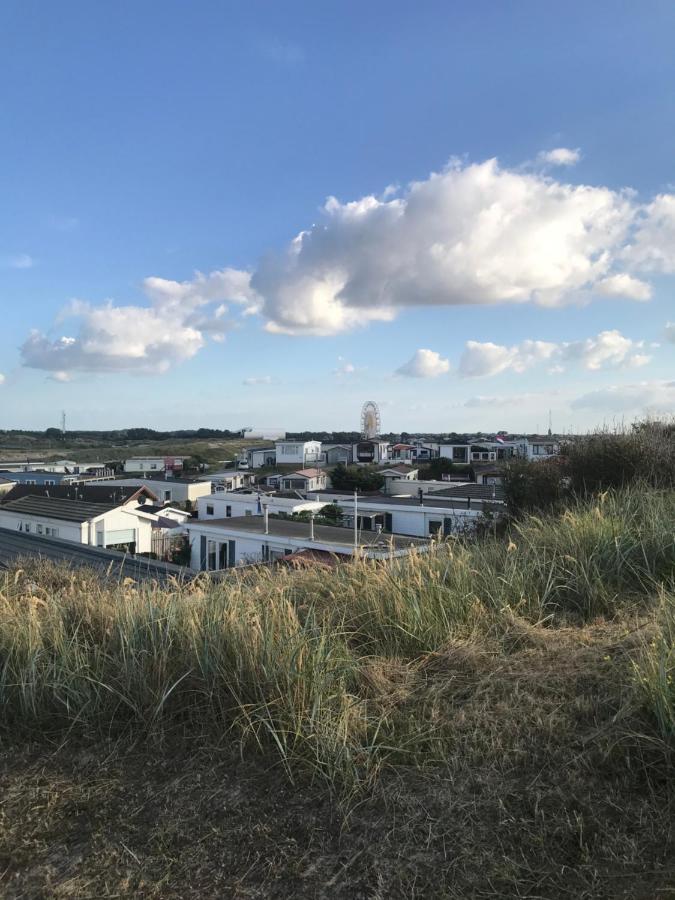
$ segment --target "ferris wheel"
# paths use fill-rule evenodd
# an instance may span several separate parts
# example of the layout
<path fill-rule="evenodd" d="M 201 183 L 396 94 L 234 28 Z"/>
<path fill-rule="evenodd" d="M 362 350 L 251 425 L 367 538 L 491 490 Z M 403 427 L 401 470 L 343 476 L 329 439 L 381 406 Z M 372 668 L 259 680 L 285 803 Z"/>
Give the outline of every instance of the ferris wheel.
<path fill-rule="evenodd" d="M 381 420 L 379 408 L 377 403 L 373 401 L 366 401 L 363 405 L 361 412 L 361 434 L 364 439 L 372 439 L 376 437 L 380 434 L 381 426 Z"/>

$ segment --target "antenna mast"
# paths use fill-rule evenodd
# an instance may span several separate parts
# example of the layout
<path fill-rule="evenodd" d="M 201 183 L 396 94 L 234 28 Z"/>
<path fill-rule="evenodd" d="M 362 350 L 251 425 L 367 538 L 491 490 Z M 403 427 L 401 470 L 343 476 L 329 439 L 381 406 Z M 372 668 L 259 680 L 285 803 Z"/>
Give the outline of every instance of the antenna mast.
<path fill-rule="evenodd" d="M 66 431 L 66 413 L 64 409 L 61 413 L 61 430 L 63 436 L 64 434 L 65 437 Z"/>

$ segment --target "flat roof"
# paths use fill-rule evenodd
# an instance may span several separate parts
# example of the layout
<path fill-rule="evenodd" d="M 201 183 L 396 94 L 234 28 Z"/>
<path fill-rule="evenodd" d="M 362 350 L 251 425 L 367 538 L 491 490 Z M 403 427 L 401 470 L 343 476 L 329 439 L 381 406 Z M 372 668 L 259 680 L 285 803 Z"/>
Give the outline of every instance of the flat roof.
<path fill-rule="evenodd" d="M 437 498 L 437 492 L 425 494 L 422 500 L 414 496 L 407 496 L 401 497 L 385 495 L 358 495 L 358 504 L 372 504 L 384 507 L 388 506 L 427 507 L 450 510 L 457 509 L 467 509 L 466 500 L 469 496 L 465 490 L 462 494 L 448 496 L 444 494 Z M 311 491 L 310 493 L 331 499 L 353 503 L 353 493 L 346 492 L 342 493 L 321 490 L 319 491 Z M 491 494 L 485 497 L 471 495 L 471 499 L 482 505 L 492 499 Z M 495 502 L 499 502 L 498 492 L 495 497 Z M 492 486 L 486 486 L 491 492 Z M 475 509 L 479 507 L 476 505 L 471 506 Z"/>
<path fill-rule="evenodd" d="M 0 568 L 6 568 L 19 560 L 26 558 L 36 558 L 57 563 L 65 563 L 73 567 L 86 567 L 96 569 L 100 574 L 115 580 L 121 578 L 130 577 L 136 580 L 166 580 L 171 577 L 180 578 L 193 578 L 192 571 L 183 567 L 142 557 L 135 557 L 116 551 L 90 546 L 55 538 L 47 538 L 0 528 Z"/>
<path fill-rule="evenodd" d="M 263 516 L 236 517 L 193 521 L 187 525 L 189 529 L 214 527 L 225 532 L 242 531 L 261 536 L 273 538 L 288 538 L 306 541 L 310 539 L 310 523 L 297 520 L 269 518 L 269 532 L 265 535 L 265 522 Z M 401 535 L 380 534 L 361 531 L 359 535 L 359 547 L 376 547 L 382 550 L 391 545 L 396 551 L 415 546 L 427 546 L 428 540 Z M 314 524 L 315 543 L 334 544 L 347 547 L 353 547 L 354 537 L 354 529 Z"/>

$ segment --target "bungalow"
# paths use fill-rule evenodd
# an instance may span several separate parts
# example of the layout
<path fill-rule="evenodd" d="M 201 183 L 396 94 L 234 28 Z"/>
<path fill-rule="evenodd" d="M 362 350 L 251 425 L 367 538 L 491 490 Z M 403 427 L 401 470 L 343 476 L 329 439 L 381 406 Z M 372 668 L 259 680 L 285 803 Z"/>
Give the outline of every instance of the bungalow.
<path fill-rule="evenodd" d="M 388 461 L 389 447 L 389 442 L 379 439 L 362 440 L 353 445 L 353 462 L 363 464 L 380 464 Z"/>
<path fill-rule="evenodd" d="M 0 528 L 46 537 L 50 537 L 99 547 L 124 549 L 132 553 L 149 553 L 152 546 L 152 515 L 144 513 L 142 508 L 133 503 L 113 501 L 106 503 L 30 495 L 26 495 L 0 505 Z"/>
<path fill-rule="evenodd" d="M 400 443 L 392 444 L 389 450 L 389 456 L 394 461 L 406 461 L 411 462 L 415 457 L 416 446 L 412 444 Z"/>
<path fill-rule="evenodd" d="M 276 447 L 272 446 L 270 447 L 257 447 L 246 449 L 246 460 L 248 468 L 255 468 L 270 467 L 276 465 Z"/>
<path fill-rule="evenodd" d="M 322 446 L 321 462 L 328 466 L 334 466 L 340 463 L 347 465 L 353 462 L 353 445 L 348 443 L 344 444 L 324 444 Z"/>
<path fill-rule="evenodd" d="M 439 454 L 440 458 L 448 459 L 454 463 L 461 464 L 466 464 L 470 462 L 470 445 L 467 443 L 458 443 L 444 443 L 439 445 Z"/>
<path fill-rule="evenodd" d="M 356 543 L 353 530 L 334 526 L 316 525 L 313 521 L 307 522 L 288 519 L 270 519 L 258 515 L 192 522 L 188 526 L 191 550 L 191 568 L 204 571 L 217 571 L 237 566 L 276 561 L 302 550 L 320 551 L 349 559 L 356 554 L 370 559 L 387 559 L 408 554 L 412 549 L 424 552 L 428 549 L 428 542 L 399 535 L 383 535 L 376 532 L 358 536 Z"/>
<path fill-rule="evenodd" d="M 379 472 L 384 479 L 384 491 L 388 494 L 395 492 L 398 488 L 400 482 L 408 482 L 417 480 L 418 469 L 410 465 L 398 464 L 380 469 Z"/>
<path fill-rule="evenodd" d="M 322 447 L 320 441 L 277 441 L 275 446 L 276 450 L 276 465 L 293 465 L 300 464 L 303 468 L 320 461 Z"/>
<path fill-rule="evenodd" d="M 125 473 L 140 473 L 144 474 L 148 473 L 181 472 L 183 469 L 185 457 L 177 456 L 167 456 L 165 457 L 154 457 L 130 458 L 124 461 L 123 469 Z"/>
<path fill-rule="evenodd" d="M 252 473 L 230 469 L 221 472 L 209 473 L 208 477 L 203 480 L 211 481 L 213 492 L 220 492 L 225 490 L 230 491 L 251 486 L 255 483 L 255 477 Z"/>
<path fill-rule="evenodd" d="M 550 459 L 560 454 L 560 443 L 551 436 L 546 437 L 528 438 L 524 444 L 524 456 L 529 460 L 535 460 Z"/>
<path fill-rule="evenodd" d="M 388 533 L 413 536 L 421 538 L 439 534 L 448 535 L 466 532 L 473 529 L 484 514 L 489 510 L 494 509 L 495 505 L 487 500 L 466 498 L 407 497 L 377 496 L 357 496 L 356 509 L 359 529 L 372 530 L 379 528 Z M 354 523 L 354 494 L 327 491 L 314 494 L 313 499 L 335 503 L 343 511 L 343 523 L 349 525 Z M 501 504 L 495 508 L 503 508 Z"/>
<path fill-rule="evenodd" d="M 300 491 L 304 492 L 325 489 L 327 484 L 327 477 L 324 471 L 317 468 L 307 468 L 281 476 L 281 489 L 287 491 Z"/>

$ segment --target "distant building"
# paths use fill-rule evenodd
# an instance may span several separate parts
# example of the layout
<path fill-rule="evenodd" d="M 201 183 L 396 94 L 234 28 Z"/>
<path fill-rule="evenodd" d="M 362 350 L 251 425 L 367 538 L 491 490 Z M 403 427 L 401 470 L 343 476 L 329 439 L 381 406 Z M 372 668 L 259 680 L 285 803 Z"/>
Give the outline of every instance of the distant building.
<path fill-rule="evenodd" d="M 272 446 L 271 447 L 253 448 L 246 449 L 246 460 L 248 467 L 253 469 L 274 466 L 276 463 L 277 452 L 276 447 Z"/>
<path fill-rule="evenodd" d="M 132 458 L 125 460 L 123 467 L 124 473 L 135 473 L 148 474 L 163 473 L 167 472 L 172 473 L 181 473 L 183 470 L 185 457 L 177 456 L 166 456 L 164 457 L 154 457 Z"/>
<path fill-rule="evenodd" d="M 410 465 L 400 463 L 381 468 L 379 473 L 384 479 L 384 490 L 386 494 L 394 493 L 399 487 L 401 482 L 408 482 L 417 480 L 418 473 L 418 469 Z"/>
<path fill-rule="evenodd" d="M 309 468 L 283 475 L 280 480 L 281 489 L 285 491 L 299 491 L 304 492 L 325 489 L 327 484 L 327 477 L 325 472 L 317 468 Z"/>
<path fill-rule="evenodd" d="M 278 441 L 276 444 L 276 465 L 299 465 L 304 468 L 316 464 L 320 461 L 322 446 L 320 441 Z"/>

